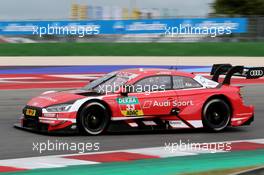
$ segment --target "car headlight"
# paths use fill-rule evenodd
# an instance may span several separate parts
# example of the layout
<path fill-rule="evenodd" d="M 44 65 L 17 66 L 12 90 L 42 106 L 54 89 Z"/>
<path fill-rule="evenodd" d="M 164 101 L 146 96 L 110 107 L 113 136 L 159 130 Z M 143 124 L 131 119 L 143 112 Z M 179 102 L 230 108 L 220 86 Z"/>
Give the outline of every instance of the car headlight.
<path fill-rule="evenodd" d="M 49 112 L 64 112 L 69 111 L 72 106 L 72 104 L 59 104 L 61 105 L 56 105 L 48 107 L 45 109 Z"/>

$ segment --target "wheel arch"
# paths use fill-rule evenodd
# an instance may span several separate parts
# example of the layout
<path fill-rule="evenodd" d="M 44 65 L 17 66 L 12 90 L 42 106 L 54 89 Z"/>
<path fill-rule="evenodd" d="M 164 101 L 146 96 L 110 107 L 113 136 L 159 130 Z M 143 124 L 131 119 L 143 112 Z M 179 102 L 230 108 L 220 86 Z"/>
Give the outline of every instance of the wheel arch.
<path fill-rule="evenodd" d="M 88 104 L 93 102 L 97 102 L 101 104 L 106 107 L 106 109 L 109 114 L 109 115 L 111 119 L 112 113 L 110 106 L 104 101 L 99 99 L 90 99 L 88 100 L 81 105 L 77 112 L 76 118 L 77 120 L 78 121 L 80 114 L 83 108 Z"/>
<path fill-rule="evenodd" d="M 217 94 L 213 95 L 208 98 L 207 99 L 203 105 L 201 113 L 201 116 L 203 116 L 203 112 L 206 104 L 211 100 L 216 99 L 220 99 L 225 101 L 229 106 L 231 110 L 231 119 L 233 116 L 233 106 L 230 99 L 225 95 L 223 94 Z"/>

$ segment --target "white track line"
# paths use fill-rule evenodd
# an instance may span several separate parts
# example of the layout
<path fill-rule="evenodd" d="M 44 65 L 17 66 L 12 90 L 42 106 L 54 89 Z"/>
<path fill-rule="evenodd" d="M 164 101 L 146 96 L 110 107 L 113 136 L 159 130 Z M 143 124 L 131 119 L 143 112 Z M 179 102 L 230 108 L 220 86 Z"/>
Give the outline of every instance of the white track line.
<path fill-rule="evenodd" d="M 93 152 L 80 154 L 73 154 L 55 155 L 36 157 L 25 158 L 13 159 L 0 160 L 0 166 L 8 166 L 17 168 L 30 169 L 47 168 L 62 167 L 74 165 L 88 165 L 97 164 L 101 162 L 88 161 L 84 160 L 79 160 L 69 157 L 75 156 L 88 155 L 92 155 L 108 153 L 123 152 L 130 153 L 134 153 L 163 158 L 170 157 L 185 156 L 189 156 L 202 154 L 207 153 L 213 153 L 226 152 L 224 151 L 220 151 L 212 152 L 212 150 L 206 150 L 208 151 L 200 150 L 188 150 L 184 151 L 179 149 L 176 149 L 172 151 L 168 150 L 165 149 L 165 146 L 160 147 L 141 148 L 137 149 L 130 149 L 110 151 Z M 253 139 L 251 140 L 239 140 L 231 141 L 213 142 L 216 143 L 224 143 L 229 142 L 227 143 L 244 142 L 248 142 L 255 143 L 264 144 L 264 139 Z"/>
<path fill-rule="evenodd" d="M 72 165 L 82 165 L 97 164 L 97 162 L 87 161 L 78 160 L 62 158 L 62 156 L 55 157 L 54 155 L 53 157 L 47 156 L 43 156 L 41 157 L 23 158 L 18 159 L 0 160 L 0 166 L 7 166 L 26 169 L 30 169 L 47 168 L 64 167 Z"/>

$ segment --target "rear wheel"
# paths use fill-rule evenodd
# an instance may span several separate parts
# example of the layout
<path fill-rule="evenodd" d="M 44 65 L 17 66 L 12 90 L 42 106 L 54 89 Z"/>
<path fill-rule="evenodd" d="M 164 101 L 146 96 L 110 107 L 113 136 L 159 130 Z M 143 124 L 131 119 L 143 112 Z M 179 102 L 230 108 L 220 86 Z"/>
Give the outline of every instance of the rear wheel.
<path fill-rule="evenodd" d="M 105 106 L 100 103 L 96 102 L 93 102 L 89 103 L 81 110 L 80 115 L 78 119 L 78 126 L 81 132 L 91 135 L 97 135 L 101 134 L 107 130 L 108 124 L 110 120 L 110 117 L 107 110 Z"/>
<path fill-rule="evenodd" d="M 220 131 L 226 128 L 228 125 L 230 121 L 231 115 L 231 109 L 228 103 L 221 99 L 213 99 L 206 103 L 205 107 L 204 105 L 203 114 L 203 121 L 204 127 L 210 130 L 215 131 Z"/>

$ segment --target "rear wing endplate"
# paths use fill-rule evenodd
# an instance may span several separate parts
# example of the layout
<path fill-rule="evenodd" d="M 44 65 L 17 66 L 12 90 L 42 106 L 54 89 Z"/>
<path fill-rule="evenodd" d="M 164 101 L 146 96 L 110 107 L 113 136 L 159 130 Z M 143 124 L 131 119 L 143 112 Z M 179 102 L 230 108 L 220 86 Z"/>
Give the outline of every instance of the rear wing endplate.
<path fill-rule="evenodd" d="M 218 82 L 219 76 L 222 75 L 226 75 L 224 79 L 223 84 L 230 84 L 230 83 L 232 76 L 237 76 L 244 77 L 247 79 L 256 79 L 264 76 L 264 67 L 251 67 L 237 66 L 233 66 L 230 64 L 214 64 L 211 70 L 212 80 Z"/>

